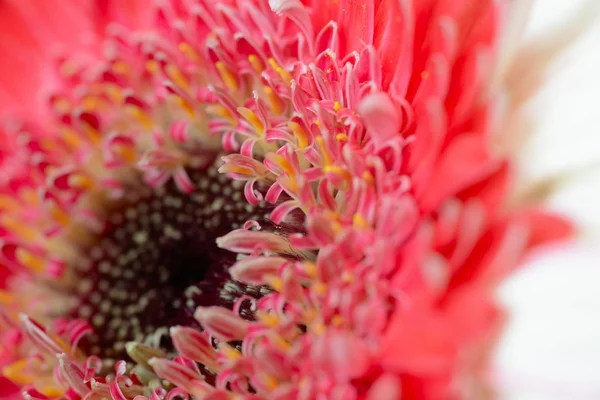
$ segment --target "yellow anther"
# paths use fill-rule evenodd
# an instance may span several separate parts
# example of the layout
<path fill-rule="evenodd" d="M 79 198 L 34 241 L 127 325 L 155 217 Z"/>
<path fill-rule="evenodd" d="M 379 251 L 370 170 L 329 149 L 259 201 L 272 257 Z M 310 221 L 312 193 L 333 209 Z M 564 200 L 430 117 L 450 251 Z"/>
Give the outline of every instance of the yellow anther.
<path fill-rule="evenodd" d="M 165 70 L 169 78 L 180 88 L 186 91 L 189 91 L 189 83 L 187 79 L 182 72 L 175 64 L 169 64 L 165 66 Z"/>
<path fill-rule="evenodd" d="M 273 58 L 268 58 L 268 62 L 271 67 L 281 78 L 285 83 L 289 86 L 292 80 L 293 80 L 293 76 L 287 71 L 278 64 Z"/>
<path fill-rule="evenodd" d="M 2 370 L 2 375 L 15 383 L 19 385 L 23 385 L 35 382 L 38 377 L 27 374 L 26 369 L 28 364 L 26 359 L 22 359 L 5 366 Z"/>
<path fill-rule="evenodd" d="M 69 214 L 68 214 L 54 203 L 51 203 L 48 208 L 51 216 L 54 220 L 64 226 L 68 225 L 69 224 L 71 220 Z"/>
<path fill-rule="evenodd" d="M 271 153 L 267 154 L 266 158 L 278 166 L 290 177 L 295 177 L 295 172 L 292 166 L 288 160 L 284 157 L 278 154 L 274 153 Z"/>
<path fill-rule="evenodd" d="M 338 140 L 340 142 L 347 142 L 348 140 L 348 136 L 344 133 L 338 133 L 336 136 L 336 140 Z"/>
<path fill-rule="evenodd" d="M 253 176 L 256 174 L 255 173 L 251 168 L 245 167 L 238 165 L 232 164 L 228 164 L 226 167 L 226 172 L 231 173 L 249 176 Z"/>
<path fill-rule="evenodd" d="M 15 255 L 18 261 L 23 265 L 27 267 L 36 272 L 40 272 L 44 270 L 46 264 L 46 260 L 22 248 L 17 248 Z"/>
<path fill-rule="evenodd" d="M 189 44 L 185 42 L 181 42 L 178 46 L 178 49 L 187 56 L 193 61 L 198 61 L 200 57 L 199 56 L 195 49 Z"/>
<path fill-rule="evenodd" d="M 354 226 L 359 227 L 357 228 L 365 229 L 369 227 L 370 226 L 368 222 L 362 215 L 358 214 L 354 214 L 353 218 L 353 222 Z"/>
<path fill-rule="evenodd" d="M 248 56 L 248 60 L 250 64 L 253 69 L 257 74 L 261 74 L 264 70 L 264 66 L 262 62 L 259 57 L 253 54 L 252 54 Z"/>
<path fill-rule="evenodd" d="M 62 395 L 64 392 L 63 390 L 51 384 L 45 384 L 47 385 L 43 385 L 36 388 L 40 393 L 50 398 L 56 398 Z"/>
<path fill-rule="evenodd" d="M 337 101 L 335 101 L 333 107 L 335 111 L 339 111 L 342 107 L 340 103 Z"/>
<path fill-rule="evenodd" d="M 151 73 L 154 74 L 160 71 L 160 67 L 157 61 L 153 60 L 147 60 L 145 64 L 146 70 Z"/>
<path fill-rule="evenodd" d="M 0 304 L 5 304 L 3 305 L 11 304 L 14 300 L 13 294 L 9 292 L 4 290 L 0 290 Z"/>
<path fill-rule="evenodd" d="M 331 228 L 334 234 L 336 235 L 342 232 L 343 228 L 342 224 L 337 221 L 332 221 L 331 224 Z"/>
<path fill-rule="evenodd" d="M 298 141 L 298 146 L 302 149 L 307 147 L 309 143 L 309 137 L 305 129 L 298 123 L 293 121 L 289 121 L 288 123 L 288 127 L 292 132 L 294 134 Z"/>
<path fill-rule="evenodd" d="M 101 139 L 101 135 L 99 131 L 87 124 L 83 124 L 83 129 L 84 133 L 89 140 L 94 144 L 99 144 Z"/>
<path fill-rule="evenodd" d="M 317 276 L 318 268 L 316 264 L 312 262 L 304 262 L 303 264 L 303 268 L 306 273 L 308 276 L 313 278 Z"/>
<path fill-rule="evenodd" d="M 9 215 L 3 215 L 0 220 L 2 225 L 8 229 L 12 233 L 16 234 L 21 238 L 25 239 L 29 241 L 33 241 L 39 238 L 40 236 L 38 231 L 12 217 Z"/>
<path fill-rule="evenodd" d="M 362 175 L 363 179 L 369 183 L 369 184 L 373 184 L 374 182 L 374 178 L 370 171 L 365 171 Z"/>
<path fill-rule="evenodd" d="M 318 283 L 313 284 L 312 288 L 316 294 L 321 295 L 325 295 L 327 292 L 327 286 L 325 283 L 321 282 L 316 282 Z"/>
<path fill-rule="evenodd" d="M 266 279 L 270 287 L 276 291 L 280 291 L 281 290 L 283 286 L 283 282 L 281 278 L 274 276 Z"/>
<path fill-rule="evenodd" d="M 316 324 L 311 325 L 311 330 L 314 334 L 321 335 L 325 333 L 326 332 L 326 328 L 324 324 L 320 323 L 316 323 Z"/>
<path fill-rule="evenodd" d="M 152 129 L 154 125 L 152 120 L 148 114 L 140 108 L 136 106 L 132 105 L 128 105 L 125 109 L 145 128 L 148 130 Z"/>
<path fill-rule="evenodd" d="M 68 127 L 61 127 L 60 130 L 60 137 L 62 138 L 66 145 L 73 149 L 77 149 L 80 148 L 83 142 L 81 138 L 72 128 Z"/>
<path fill-rule="evenodd" d="M 338 315 L 337 315 L 332 318 L 331 323 L 334 326 L 339 327 L 343 325 L 344 323 L 344 318 Z"/>
<path fill-rule="evenodd" d="M 16 210 L 20 208 L 20 204 L 17 202 L 13 196 L 1 195 L 0 196 L 0 210 L 8 210 L 12 211 Z"/>
<path fill-rule="evenodd" d="M 223 106 L 219 105 L 211 105 L 206 107 L 206 112 L 212 115 L 222 117 L 227 119 L 234 124 L 237 122 L 235 117 L 228 109 Z"/>
<path fill-rule="evenodd" d="M 219 346 L 220 353 L 223 355 L 228 359 L 233 361 L 238 359 L 241 357 L 241 353 L 230 345 L 229 345 L 225 343 L 221 343 Z"/>
<path fill-rule="evenodd" d="M 116 154 L 123 159 L 128 163 L 133 163 L 138 160 L 137 159 L 138 152 L 135 149 L 128 145 L 122 144 L 119 143 L 114 145 L 113 149 Z"/>
<path fill-rule="evenodd" d="M 276 389 L 279 385 L 279 381 L 271 375 L 263 374 L 262 377 L 263 384 L 268 388 L 266 389 L 272 390 Z"/>
<path fill-rule="evenodd" d="M 265 132 L 265 127 L 263 123 L 257 115 L 251 110 L 247 108 L 243 107 L 238 107 L 238 111 L 252 126 L 259 136 L 263 136 Z"/>
<path fill-rule="evenodd" d="M 332 159 L 329 153 L 326 148 L 324 140 L 322 136 L 319 136 L 315 138 L 315 139 L 320 150 L 321 150 L 321 154 L 323 158 L 323 166 L 326 167 L 330 166 L 332 163 Z"/>
<path fill-rule="evenodd" d="M 280 320 L 276 315 L 264 312 L 257 312 L 257 317 L 259 321 L 268 326 L 272 328 L 276 327 L 280 324 Z"/>
<path fill-rule="evenodd" d="M 193 105 L 183 97 L 176 95 L 173 94 L 171 97 L 177 105 L 179 107 L 190 117 L 193 118 L 195 115 L 195 111 Z"/>
<path fill-rule="evenodd" d="M 270 106 L 272 112 L 278 115 L 282 113 L 283 109 L 281 101 L 272 88 L 268 86 L 265 86 L 263 90 Z"/>
<path fill-rule="evenodd" d="M 343 180 L 343 183 L 348 184 L 352 178 L 352 174 L 346 169 L 339 166 L 334 165 L 324 166 L 323 171 L 327 174 L 334 174 L 338 176 L 339 178 Z"/>
<path fill-rule="evenodd" d="M 95 95 L 88 95 L 83 98 L 81 102 L 82 102 L 83 108 L 88 111 L 93 111 L 104 108 L 104 107 L 107 103 L 101 98 Z"/>
<path fill-rule="evenodd" d="M 230 90 L 237 91 L 239 88 L 238 82 L 235 75 L 232 72 L 225 64 L 225 63 L 221 61 L 217 61 L 215 65 L 222 79 L 225 84 Z"/>
<path fill-rule="evenodd" d="M 131 70 L 129 65 L 125 62 L 120 60 L 113 63 L 112 68 L 112 70 L 116 73 L 124 75 L 128 75 L 129 74 Z"/>
<path fill-rule="evenodd" d="M 108 83 L 107 82 L 104 86 L 104 90 L 112 102 L 118 105 L 122 104 L 123 100 L 122 92 L 120 87 L 114 84 Z"/>
<path fill-rule="evenodd" d="M 95 186 L 94 180 L 87 176 L 83 174 L 79 173 L 74 173 L 76 174 L 71 174 L 68 178 L 69 185 L 77 188 L 86 190 L 91 188 Z"/>

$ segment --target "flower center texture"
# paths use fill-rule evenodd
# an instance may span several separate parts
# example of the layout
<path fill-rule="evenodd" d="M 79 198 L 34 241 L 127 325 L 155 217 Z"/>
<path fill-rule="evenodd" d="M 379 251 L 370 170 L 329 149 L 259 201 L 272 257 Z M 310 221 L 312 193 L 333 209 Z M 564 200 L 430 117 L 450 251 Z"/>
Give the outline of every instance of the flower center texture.
<path fill-rule="evenodd" d="M 243 226 L 248 220 L 267 221 L 270 207 L 250 205 L 244 198 L 242 185 L 217 172 L 215 163 L 205 169 L 188 173 L 190 178 L 196 185 L 195 191 L 184 193 L 171 181 L 158 188 L 143 187 L 127 195 L 108 216 L 107 225 L 94 243 L 83 252 L 89 256 L 77 260 L 76 268 L 78 302 L 73 316 L 90 321 L 95 331 L 83 340 L 82 345 L 91 354 L 102 356 L 104 360 L 126 359 L 126 343 L 130 341 L 149 343 L 158 348 L 172 349 L 168 340 L 169 328 L 177 325 L 198 326 L 192 314 L 198 306 L 223 306 L 231 309 L 235 301 L 242 296 L 259 297 L 264 288 L 247 286 L 231 278 L 227 270 L 237 261 L 235 254 L 217 247 L 217 238 Z M 251 311 L 246 308 L 240 312 L 247 318 L 253 317 Z"/>

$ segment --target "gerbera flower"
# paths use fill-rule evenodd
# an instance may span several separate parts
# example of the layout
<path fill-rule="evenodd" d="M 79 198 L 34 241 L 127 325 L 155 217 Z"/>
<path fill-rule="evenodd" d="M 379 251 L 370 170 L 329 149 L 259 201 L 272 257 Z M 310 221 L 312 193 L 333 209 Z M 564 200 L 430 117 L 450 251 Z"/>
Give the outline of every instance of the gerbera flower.
<path fill-rule="evenodd" d="M 172 1 L 150 6 L 144 2 L 55 2 L 50 5 L 24 1 L 0 3 L 0 18 L 8 36 L 0 48 L 13 61 L 2 66 L 1 109 L 11 112 L 3 119 L 1 208 L 2 260 L 2 385 L 6 394 L 29 398 L 158 399 L 188 396 L 211 399 L 368 399 L 484 397 L 486 358 L 503 321 L 492 294 L 497 283 L 515 267 L 528 249 L 567 236 L 572 228 L 560 218 L 544 212 L 536 202 L 507 204 L 514 180 L 510 157 L 493 145 L 512 133 L 500 129 L 506 104 L 498 64 L 508 5 L 498 1 L 305 1 L 294 0 Z"/>

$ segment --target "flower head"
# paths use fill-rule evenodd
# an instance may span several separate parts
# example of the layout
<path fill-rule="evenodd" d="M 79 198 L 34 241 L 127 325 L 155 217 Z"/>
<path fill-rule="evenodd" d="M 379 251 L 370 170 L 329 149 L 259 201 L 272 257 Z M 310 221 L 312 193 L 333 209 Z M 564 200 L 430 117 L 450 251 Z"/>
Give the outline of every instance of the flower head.
<path fill-rule="evenodd" d="M 26 2 L 0 5 L 7 18 L 22 17 L 14 35 L 33 30 L 32 47 L 51 41 L 82 54 L 81 58 L 59 57 L 42 112 L 13 101 L 14 123 L 3 126 L 1 219 L 3 292 L 1 373 L 27 398 L 162 399 L 184 394 L 207 399 L 355 399 L 473 397 L 483 389 L 486 356 L 503 320 L 492 295 L 496 285 L 531 247 L 569 235 L 569 224 L 536 208 L 507 207 L 513 177 L 510 160 L 494 151 L 492 136 L 511 134 L 497 131 L 498 95 L 492 84 L 505 6 L 497 1 L 311 1 L 288 0 L 172 1 L 149 7 L 143 2 L 92 2 L 70 8 L 87 42 L 74 44 L 63 15 L 40 21 L 36 8 Z M 6 98 L 39 94 L 29 85 L 6 85 Z"/>

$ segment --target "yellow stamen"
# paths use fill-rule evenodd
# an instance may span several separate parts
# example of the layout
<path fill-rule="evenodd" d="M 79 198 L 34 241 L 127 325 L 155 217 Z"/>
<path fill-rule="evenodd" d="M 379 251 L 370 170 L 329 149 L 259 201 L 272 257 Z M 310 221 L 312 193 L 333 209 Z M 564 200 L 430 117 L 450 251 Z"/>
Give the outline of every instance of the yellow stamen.
<path fill-rule="evenodd" d="M 137 159 L 138 152 L 135 151 L 135 149 L 128 145 L 122 144 L 116 144 L 114 147 L 114 152 L 120 157 L 129 163 L 134 163 Z"/>
<path fill-rule="evenodd" d="M 331 165 L 332 164 L 332 160 L 331 156 L 327 150 L 325 146 L 324 140 L 322 136 L 319 136 L 315 138 L 315 139 L 320 150 L 323 158 L 323 165 L 325 168 Z"/>
<path fill-rule="evenodd" d="M 148 60 L 145 64 L 146 70 L 151 73 L 154 74 L 160 71 L 160 67 L 157 61 L 153 60 Z"/>
<path fill-rule="evenodd" d="M 68 182 L 70 186 L 86 190 L 90 189 L 95 186 L 95 182 L 92 178 L 81 173 L 73 173 L 68 178 Z"/>
<path fill-rule="evenodd" d="M 363 179 L 369 183 L 369 184 L 373 184 L 374 182 L 374 178 L 372 174 L 368 171 L 365 171 L 363 174 Z"/>
<path fill-rule="evenodd" d="M 307 147 L 309 143 L 309 138 L 307 133 L 305 129 L 298 123 L 293 121 L 289 121 L 288 123 L 288 127 L 292 132 L 294 134 L 298 141 L 298 146 L 302 149 Z"/>
<path fill-rule="evenodd" d="M 281 78 L 285 83 L 289 86 L 292 80 L 293 80 L 293 76 L 287 71 L 278 64 L 273 58 L 268 58 L 268 62 L 271 67 Z"/>
<path fill-rule="evenodd" d="M 0 195 L 0 209 L 3 210 L 9 210 L 11 211 L 18 210 L 20 207 L 19 203 L 12 196 Z"/>
<path fill-rule="evenodd" d="M 339 111 L 342 107 L 340 103 L 337 101 L 335 101 L 333 107 L 335 111 Z"/>
<path fill-rule="evenodd" d="M 292 166 L 288 160 L 284 157 L 278 154 L 274 153 L 270 153 L 265 157 L 269 160 L 280 167 L 287 175 L 291 177 L 295 177 L 295 172 Z"/>
<path fill-rule="evenodd" d="M 41 393 L 46 396 L 50 398 L 56 398 L 63 394 L 65 392 L 64 391 L 57 387 L 52 385 L 45 385 L 35 388 Z"/>
<path fill-rule="evenodd" d="M 331 321 L 332 325 L 336 326 L 338 327 L 343 325 L 344 323 L 344 318 L 338 315 L 337 315 L 333 317 Z"/>
<path fill-rule="evenodd" d="M 48 206 L 48 207 L 50 215 L 52 216 L 54 220 L 64 226 L 68 225 L 70 222 L 70 216 L 53 202 Z"/>
<path fill-rule="evenodd" d="M 110 99 L 116 104 L 118 105 L 122 104 L 123 100 L 122 92 L 120 87 L 114 84 L 108 83 L 107 82 L 104 86 L 104 90 L 107 94 Z"/>
<path fill-rule="evenodd" d="M 348 136 L 346 134 L 342 133 L 338 133 L 336 136 L 336 140 L 340 141 L 341 142 L 347 142 L 348 140 Z"/>
<path fill-rule="evenodd" d="M 321 335 L 325 333 L 326 331 L 326 327 L 321 323 L 318 323 L 311 325 L 311 328 L 312 332 L 318 335 Z"/>
<path fill-rule="evenodd" d="M 239 88 L 237 80 L 235 76 L 225 64 L 225 63 L 221 61 L 217 61 L 215 65 L 222 79 L 225 84 L 230 90 L 237 91 Z"/>
<path fill-rule="evenodd" d="M 271 288 L 275 290 L 275 291 L 279 291 L 281 290 L 283 286 L 283 282 L 281 279 L 281 278 L 273 276 L 272 278 L 267 278 L 267 282 Z"/>
<path fill-rule="evenodd" d="M 264 66 L 259 57 L 253 54 L 252 54 L 248 56 L 248 60 L 250 64 L 253 69 L 257 74 L 261 74 L 264 70 Z"/>
<path fill-rule="evenodd" d="M 46 260 L 22 248 L 17 248 L 15 255 L 18 261 L 23 265 L 33 270 L 33 271 L 40 272 L 44 270 L 46 264 Z"/>
<path fill-rule="evenodd" d="M 265 126 L 256 114 L 251 110 L 247 108 L 243 107 L 238 107 L 238 111 L 252 126 L 259 136 L 263 136 L 265 132 Z"/>
<path fill-rule="evenodd" d="M 272 88 L 268 86 L 265 86 L 263 90 L 269 103 L 271 109 L 274 113 L 278 115 L 282 113 L 283 109 L 282 104 L 280 100 Z"/>
<path fill-rule="evenodd" d="M 222 117 L 227 119 L 234 124 L 237 122 L 235 117 L 228 109 L 223 106 L 219 105 L 211 105 L 206 107 L 206 112 L 213 115 Z"/>
<path fill-rule="evenodd" d="M 263 382 L 263 383 L 269 390 L 273 390 L 279 386 L 279 381 L 275 378 L 272 376 L 266 374 L 262 374 Z"/>
<path fill-rule="evenodd" d="M 116 73 L 124 75 L 129 75 L 131 71 L 130 66 L 125 62 L 121 60 L 114 62 L 112 66 L 112 70 Z"/>
<path fill-rule="evenodd" d="M 361 229 L 364 229 L 369 228 L 370 225 L 369 224 L 367 220 L 361 215 L 357 213 L 358 214 L 354 214 L 353 219 L 353 224 L 357 227 Z"/>
<path fill-rule="evenodd" d="M 193 105 L 183 97 L 176 95 L 172 95 L 171 97 L 184 112 L 186 112 L 192 119 L 195 115 L 195 111 Z"/>
<path fill-rule="evenodd" d="M 11 304 L 14 300 L 12 293 L 9 292 L 4 290 L 0 290 L 0 304 L 5 304 L 3 305 Z"/>
<path fill-rule="evenodd" d="M 11 232 L 28 241 L 33 241 L 39 238 L 39 232 L 20 221 L 8 215 L 3 215 L 0 219 L 2 225 L 7 228 Z"/>
<path fill-rule="evenodd" d="M 84 133 L 89 139 L 93 144 L 97 145 L 99 144 L 101 139 L 101 135 L 99 131 L 89 125 L 84 123 L 83 125 L 83 129 Z"/>
<path fill-rule="evenodd" d="M 2 375 L 15 383 L 19 385 L 23 385 L 35 382 L 37 378 L 36 376 L 32 376 L 27 374 L 26 370 L 27 366 L 27 360 L 21 359 L 10 364 L 6 366 L 2 369 Z"/>
<path fill-rule="evenodd" d="M 316 264 L 312 262 L 304 262 L 303 265 L 304 270 L 310 277 L 315 278 L 317 275 L 318 269 Z"/>
<path fill-rule="evenodd" d="M 327 292 L 327 286 L 325 283 L 321 282 L 316 282 L 312 287 L 316 294 L 321 295 L 325 295 Z"/>
<path fill-rule="evenodd" d="M 276 327 L 280 324 L 280 320 L 276 315 L 267 313 L 265 312 L 257 312 L 257 317 L 259 321 L 268 326 L 272 328 Z"/>
<path fill-rule="evenodd" d="M 237 165 L 233 164 L 228 164 L 226 167 L 226 172 L 231 173 L 252 176 L 256 173 L 250 168 Z"/>
<path fill-rule="evenodd" d="M 187 92 L 190 89 L 188 80 L 187 79 L 182 72 L 176 65 L 172 64 L 168 64 L 165 68 L 167 74 L 172 81 L 179 87 L 183 89 Z"/>
<path fill-rule="evenodd" d="M 220 352 L 228 359 L 232 361 L 234 361 L 240 358 L 241 357 L 241 353 L 230 345 L 229 345 L 225 343 L 220 343 L 219 348 Z"/>
<path fill-rule="evenodd" d="M 189 44 L 185 42 L 181 42 L 178 46 L 178 49 L 187 56 L 193 61 L 199 61 L 199 56 L 195 49 Z"/>
<path fill-rule="evenodd" d="M 125 109 L 143 126 L 148 130 L 152 129 L 154 125 L 152 120 L 148 114 L 140 108 L 136 106 L 132 105 L 127 105 Z"/>
<path fill-rule="evenodd" d="M 69 147 L 73 149 L 77 149 L 80 148 L 83 142 L 79 135 L 71 128 L 65 126 L 60 129 L 60 136 Z"/>

